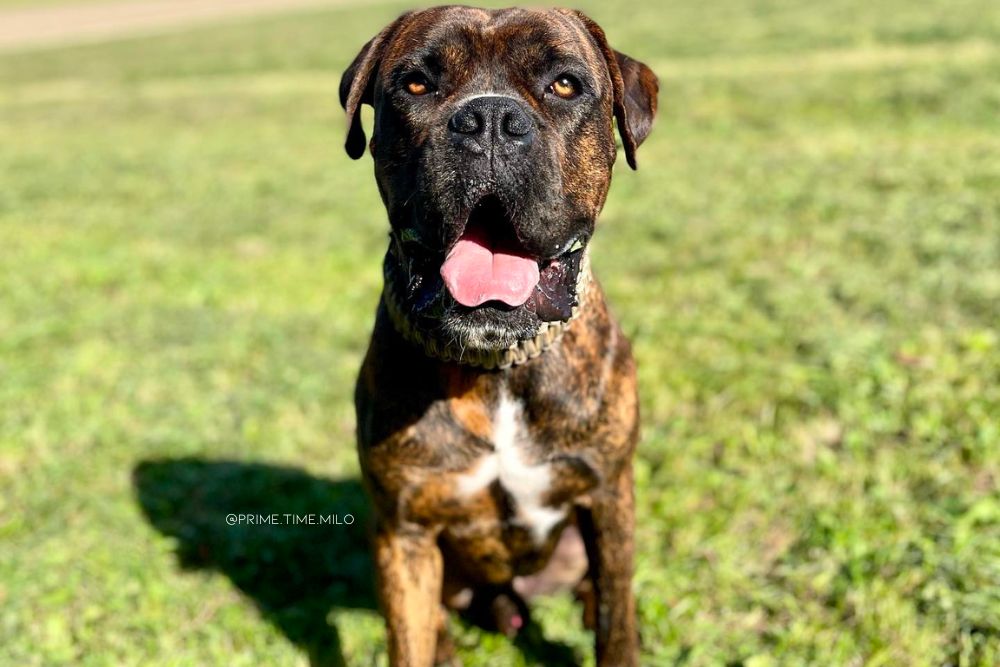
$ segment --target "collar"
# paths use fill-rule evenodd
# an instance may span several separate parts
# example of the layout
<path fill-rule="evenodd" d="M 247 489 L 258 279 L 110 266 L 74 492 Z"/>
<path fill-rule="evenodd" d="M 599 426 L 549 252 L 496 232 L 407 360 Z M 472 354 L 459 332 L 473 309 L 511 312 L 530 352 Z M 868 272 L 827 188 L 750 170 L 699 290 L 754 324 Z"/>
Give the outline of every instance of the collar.
<path fill-rule="evenodd" d="M 508 348 L 496 350 L 465 349 L 454 343 L 444 341 L 423 330 L 409 318 L 400 298 L 392 274 L 389 260 L 384 263 L 384 284 L 382 298 L 393 326 L 402 337 L 419 348 L 428 356 L 444 361 L 453 362 L 489 370 L 510 368 L 534 359 L 557 344 L 565 332 L 588 304 L 592 291 L 589 255 L 585 254 L 582 259 L 576 285 L 577 303 L 573 308 L 569 319 L 542 323 L 534 336 L 520 341 Z"/>

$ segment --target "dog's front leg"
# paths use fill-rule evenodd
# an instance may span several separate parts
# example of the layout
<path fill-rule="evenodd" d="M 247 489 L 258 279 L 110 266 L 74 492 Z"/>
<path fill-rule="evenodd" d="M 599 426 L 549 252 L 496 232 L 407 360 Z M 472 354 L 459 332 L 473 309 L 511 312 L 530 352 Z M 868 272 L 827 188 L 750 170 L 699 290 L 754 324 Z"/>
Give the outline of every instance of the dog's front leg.
<path fill-rule="evenodd" d="M 378 590 L 386 621 L 390 662 L 393 667 L 430 667 L 434 663 L 437 632 L 440 621 L 439 613 L 443 572 L 441 555 L 431 531 L 415 528 L 382 527 L 375 534 L 375 553 L 378 572 Z"/>
<path fill-rule="evenodd" d="M 634 507 L 632 466 L 630 462 L 612 484 L 603 487 L 592 495 L 590 508 L 580 512 L 580 528 L 589 559 L 589 573 L 596 601 L 596 623 L 595 632 L 597 663 L 600 667 L 635 667 L 638 663 L 638 638 L 636 630 L 634 595 L 632 595 Z"/>

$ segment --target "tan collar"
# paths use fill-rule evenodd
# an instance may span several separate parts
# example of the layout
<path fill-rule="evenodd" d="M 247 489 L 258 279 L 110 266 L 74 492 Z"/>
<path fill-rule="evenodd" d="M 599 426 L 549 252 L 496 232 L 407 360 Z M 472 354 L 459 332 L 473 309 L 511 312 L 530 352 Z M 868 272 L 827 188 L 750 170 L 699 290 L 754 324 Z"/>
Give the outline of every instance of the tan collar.
<path fill-rule="evenodd" d="M 573 307 L 569 320 L 542 323 L 534 337 L 520 341 L 508 348 L 496 350 L 464 349 L 457 345 L 444 342 L 421 330 L 412 322 L 402 308 L 387 266 L 384 272 L 384 285 L 382 298 L 394 327 L 403 338 L 421 348 L 424 353 L 431 357 L 482 368 L 488 370 L 509 368 L 536 358 L 559 342 L 563 334 L 586 306 L 591 292 L 591 278 L 589 257 L 586 253 L 582 259 L 576 287 L 578 304 Z"/>

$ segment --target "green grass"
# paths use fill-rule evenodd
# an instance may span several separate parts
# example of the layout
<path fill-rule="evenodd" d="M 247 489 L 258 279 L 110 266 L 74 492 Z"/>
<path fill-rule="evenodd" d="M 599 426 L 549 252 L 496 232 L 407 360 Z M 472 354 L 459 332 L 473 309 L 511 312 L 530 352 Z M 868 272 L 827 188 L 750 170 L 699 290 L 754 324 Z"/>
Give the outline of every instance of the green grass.
<path fill-rule="evenodd" d="M 645 665 L 997 665 L 1000 661 L 1000 17 L 994 0 L 934 3 L 776 0 L 629 4 L 628 11 L 594 1 L 578 3 L 605 26 L 611 40 L 661 73 L 661 118 L 639 157 L 639 172 L 620 168 L 595 242 L 594 261 L 639 358 L 644 430 L 638 461 L 638 594 Z M 386 227 L 367 159 L 353 164 L 341 151 L 344 123 L 335 99 L 338 74 L 363 42 L 404 5 L 272 17 L 149 39 L 0 57 L 0 665 L 276 664 L 385 664 L 381 622 L 373 607 L 362 527 L 227 527 L 226 512 L 354 512 L 364 521 L 353 448 L 351 390 L 377 298 Z M 465 665 L 552 664 L 541 646 L 523 653 L 504 639 L 454 623 Z M 591 665 L 590 640 L 568 598 L 539 605 L 544 634 Z"/>

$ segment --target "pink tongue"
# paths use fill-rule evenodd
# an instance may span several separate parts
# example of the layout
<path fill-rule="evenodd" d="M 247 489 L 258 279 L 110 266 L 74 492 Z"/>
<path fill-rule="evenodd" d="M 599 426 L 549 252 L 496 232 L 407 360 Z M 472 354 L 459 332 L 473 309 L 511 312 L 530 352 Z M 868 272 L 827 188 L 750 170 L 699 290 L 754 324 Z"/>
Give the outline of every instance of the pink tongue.
<path fill-rule="evenodd" d="M 474 307 L 491 300 L 501 301 L 511 306 L 518 306 L 524 303 L 532 293 L 539 280 L 539 269 L 536 261 L 530 258 L 502 252 L 494 252 L 485 240 L 474 234 L 466 234 L 457 243 L 448 255 L 440 270 L 441 275 L 449 291 L 456 301 L 465 306 Z"/>

